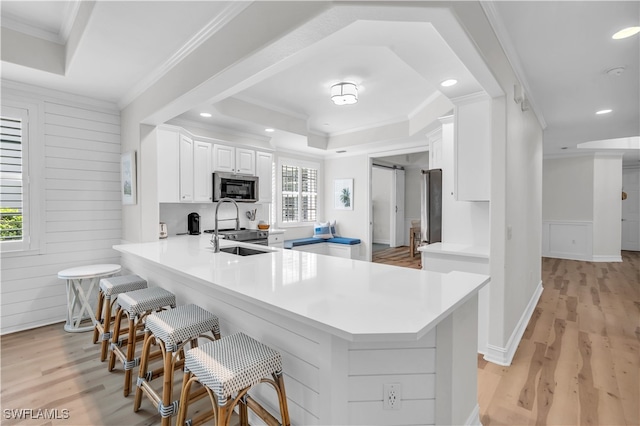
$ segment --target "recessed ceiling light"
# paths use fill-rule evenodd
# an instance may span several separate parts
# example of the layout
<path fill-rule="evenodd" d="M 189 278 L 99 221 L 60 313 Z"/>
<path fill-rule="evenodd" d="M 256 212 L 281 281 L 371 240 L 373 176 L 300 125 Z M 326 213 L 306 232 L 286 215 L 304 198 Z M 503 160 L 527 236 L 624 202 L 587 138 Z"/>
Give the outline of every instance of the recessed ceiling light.
<path fill-rule="evenodd" d="M 563 150 L 565 150 L 569 148 L 565 146 L 560 148 Z"/>
<path fill-rule="evenodd" d="M 348 151 L 344 150 L 337 150 L 336 153 L 340 153 L 338 154 L 342 153 L 346 153 Z"/>
<path fill-rule="evenodd" d="M 203 112 L 199 114 L 201 115 L 200 116 L 207 118 L 213 117 L 211 113 Z"/>
<path fill-rule="evenodd" d="M 596 112 L 597 115 L 601 115 L 610 113 L 613 111 L 610 109 L 602 109 L 604 110 L 600 110 Z"/>
<path fill-rule="evenodd" d="M 625 28 L 615 33 L 612 37 L 612 39 L 617 39 L 615 40 L 627 38 L 639 33 L 640 31 L 640 26 L 635 26 L 631 27 Z"/>
<path fill-rule="evenodd" d="M 457 80 L 453 79 L 449 79 L 442 82 L 441 81 L 441 86 L 446 87 L 452 86 L 456 84 L 457 84 Z"/>
<path fill-rule="evenodd" d="M 270 133 L 275 131 L 275 129 L 273 128 L 265 128 L 265 132 L 269 132 Z"/>

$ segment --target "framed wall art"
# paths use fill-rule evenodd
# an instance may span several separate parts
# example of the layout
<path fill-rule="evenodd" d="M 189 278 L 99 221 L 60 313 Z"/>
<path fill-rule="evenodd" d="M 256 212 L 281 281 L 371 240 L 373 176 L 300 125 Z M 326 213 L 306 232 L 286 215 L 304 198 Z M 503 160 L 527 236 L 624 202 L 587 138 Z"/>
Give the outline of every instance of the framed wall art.
<path fill-rule="evenodd" d="M 137 185 L 136 180 L 136 151 L 129 151 L 121 155 L 121 182 L 122 204 L 125 205 L 134 205 L 137 203 L 136 192 Z"/>

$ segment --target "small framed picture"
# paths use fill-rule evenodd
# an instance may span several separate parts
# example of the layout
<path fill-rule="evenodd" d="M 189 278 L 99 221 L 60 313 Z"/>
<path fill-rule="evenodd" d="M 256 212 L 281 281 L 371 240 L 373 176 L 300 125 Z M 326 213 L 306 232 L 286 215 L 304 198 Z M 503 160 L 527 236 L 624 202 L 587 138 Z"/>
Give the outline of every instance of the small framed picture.
<path fill-rule="evenodd" d="M 334 182 L 334 205 L 335 209 L 344 210 L 353 210 L 353 179 L 336 179 Z"/>
<path fill-rule="evenodd" d="M 136 151 L 129 151 L 121 155 L 121 181 L 122 203 L 124 205 L 134 205 L 137 203 L 136 196 Z"/>

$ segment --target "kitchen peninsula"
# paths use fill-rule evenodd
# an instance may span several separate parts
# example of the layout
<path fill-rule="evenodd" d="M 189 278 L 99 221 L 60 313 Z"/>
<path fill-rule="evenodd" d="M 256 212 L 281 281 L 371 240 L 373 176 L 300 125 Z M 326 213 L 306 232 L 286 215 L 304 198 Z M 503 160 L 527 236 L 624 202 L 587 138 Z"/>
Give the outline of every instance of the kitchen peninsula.
<path fill-rule="evenodd" d="M 249 256 L 213 252 L 207 235 L 199 236 L 178 236 L 156 242 L 120 245 L 113 247 L 122 253 L 122 267 L 146 278 L 151 286 L 160 286 L 175 293 L 179 304 L 195 303 L 219 316 L 223 335 L 242 330 L 282 353 L 290 415 L 293 424 L 479 424 L 476 387 L 477 293 L 490 280 L 487 275 L 456 272 L 445 274 L 390 266 L 290 250 L 246 245 L 270 252 Z M 254 396 L 272 407 L 277 405 L 271 388 L 259 386 Z M 221 248 L 241 244 L 221 240 Z"/>

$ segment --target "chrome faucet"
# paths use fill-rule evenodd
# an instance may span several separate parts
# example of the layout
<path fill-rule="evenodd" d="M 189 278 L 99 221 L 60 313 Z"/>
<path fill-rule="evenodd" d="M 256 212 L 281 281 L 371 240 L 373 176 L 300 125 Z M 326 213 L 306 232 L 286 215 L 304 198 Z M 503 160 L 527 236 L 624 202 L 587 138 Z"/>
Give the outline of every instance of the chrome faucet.
<path fill-rule="evenodd" d="M 214 233 L 212 237 L 211 242 L 214 248 L 214 253 L 218 253 L 220 251 L 219 242 L 218 210 L 221 204 L 225 202 L 230 202 L 234 204 L 236 208 L 236 217 L 235 219 L 236 223 L 235 230 L 239 230 L 239 209 L 238 205 L 235 200 L 225 197 L 219 200 L 216 207 L 215 214 L 215 224 Z M 223 219 L 226 220 L 232 220 L 230 219 Z"/>

